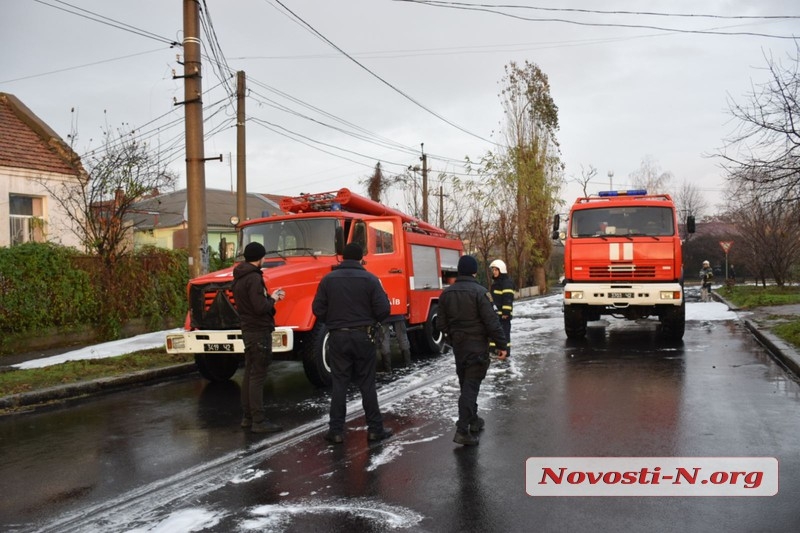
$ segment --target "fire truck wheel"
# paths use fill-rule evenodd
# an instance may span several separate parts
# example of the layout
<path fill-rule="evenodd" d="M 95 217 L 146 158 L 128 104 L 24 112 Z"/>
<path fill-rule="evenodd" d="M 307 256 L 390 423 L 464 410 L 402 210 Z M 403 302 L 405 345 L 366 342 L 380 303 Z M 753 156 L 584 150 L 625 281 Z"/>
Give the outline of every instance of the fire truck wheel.
<path fill-rule="evenodd" d="M 582 309 L 577 306 L 566 306 L 564 310 L 564 316 L 565 330 L 566 334 L 569 339 L 576 339 L 585 337 L 586 331 L 587 320 Z"/>
<path fill-rule="evenodd" d="M 415 331 L 414 346 L 416 352 L 423 354 L 438 354 L 442 352 L 444 348 L 444 335 L 436 326 L 436 319 L 438 312 L 438 304 L 433 304 L 430 309 L 428 317 L 422 328 Z"/>
<path fill-rule="evenodd" d="M 676 341 L 682 340 L 685 330 L 685 303 L 678 307 L 672 307 L 661 315 L 661 322 L 662 334 L 667 340 Z"/>
<path fill-rule="evenodd" d="M 226 381 L 233 377 L 239 367 L 240 359 L 235 355 L 225 355 L 195 354 L 195 363 L 200 374 L 209 381 L 216 382 Z"/>
<path fill-rule="evenodd" d="M 323 324 L 317 323 L 302 344 L 301 351 L 302 360 L 305 373 L 308 379 L 314 386 L 322 388 L 327 387 L 331 384 L 331 372 L 327 357 L 328 357 L 327 346 L 329 335 L 328 329 Z"/>

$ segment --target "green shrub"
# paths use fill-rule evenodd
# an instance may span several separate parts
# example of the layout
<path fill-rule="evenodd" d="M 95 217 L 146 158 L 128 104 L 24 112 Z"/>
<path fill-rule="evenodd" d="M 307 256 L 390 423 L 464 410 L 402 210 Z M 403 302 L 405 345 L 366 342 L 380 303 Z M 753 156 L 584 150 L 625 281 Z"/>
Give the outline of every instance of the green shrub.
<path fill-rule="evenodd" d="M 185 290 L 189 277 L 187 252 L 150 248 L 121 258 L 112 265 L 104 264 L 98 257 L 81 254 L 73 249 L 47 243 L 28 243 L 0 250 L 0 334 L 35 332 L 47 329 L 89 325 L 99 329 L 102 339 L 118 339 L 122 325 L 133 319 L 143 319 L 153 331 L 163 326 L 165 320 L 181 321 L 188 307 Z"/>
<path fill-rule="evenodd" d="M 75 250 L 51 244 L 28 243 L 0 250 L 0 331 L 16 333 L 53 327 L 73 326 L 92 322 L 99 310 L 97 288 L 86 272 L 73 268 L 73 259 L 79 255 Z"/>

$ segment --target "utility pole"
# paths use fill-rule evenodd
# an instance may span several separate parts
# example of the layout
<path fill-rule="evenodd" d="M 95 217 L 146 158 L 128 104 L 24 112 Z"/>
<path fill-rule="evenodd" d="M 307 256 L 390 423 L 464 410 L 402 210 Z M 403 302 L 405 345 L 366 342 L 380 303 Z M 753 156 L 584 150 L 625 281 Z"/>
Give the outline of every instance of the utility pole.
<path fill-rule="evenodd" d="M 247 208 L 246 167 L 245 102 L 245 75 L 244 71 L 238 71 L 237 74 L 237 217 L 240 222 L 247 220 Z"/>
<path fill-rule="evenodd" d="M 439 191 L 439 227 L 444 229 L 444 205 L 443 200 L 444 196 L 443 192 L 443 188 L 440 184 Z"/>
<path fill-rule="evenodd" d="M 428 197 L 427 174 L 427 157 L 424 151 L 424 143 L 421 143 L 421 148 L 422 154 L 420 158 L 422 162 L 422 219 L 424 222 L 428 222 Z"/>
<path fill-rule="evenodd" d="M 203 130 L 201 56 L 201 44 L 199 36 L 199 6 L 197 0 L 183 0 L 184 50 L 184 89 L 185 129 L 187 186 L 187 215 L 189 255 L 188 259 L 190 276 L 195 277 L 208 272 L 208 243 L 205 199 L 206 193 L 205 188 Z"/>

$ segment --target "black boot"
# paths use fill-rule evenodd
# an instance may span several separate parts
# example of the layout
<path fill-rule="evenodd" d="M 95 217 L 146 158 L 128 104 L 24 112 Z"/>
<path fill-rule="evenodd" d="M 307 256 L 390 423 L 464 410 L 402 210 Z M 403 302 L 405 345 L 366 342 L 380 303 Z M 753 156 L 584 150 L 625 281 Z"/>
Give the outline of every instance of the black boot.
<path fill-rule="evenodd" d="M 479 440 L 477 436 L 471 434 L 469 431 L 457 430 L 453 440 L 455 443 L 466 446 L 474 446 L 479 444 Z"/>
<path fill-rule="evenodd" d="M 477 433 L 483 430 L 485 425 L 484 419 L 478 416 L 477 416 L 471 420 L 469 425 L 469 429 L 470 433 Z"/>
<path fill-rule="evenodd" d="M 411 354 L 409 350 L 405 349 L 406 350 L 402 350 L 402 354 L 404 362 L 404 365 L 407 367 L 411 365 Z"/>

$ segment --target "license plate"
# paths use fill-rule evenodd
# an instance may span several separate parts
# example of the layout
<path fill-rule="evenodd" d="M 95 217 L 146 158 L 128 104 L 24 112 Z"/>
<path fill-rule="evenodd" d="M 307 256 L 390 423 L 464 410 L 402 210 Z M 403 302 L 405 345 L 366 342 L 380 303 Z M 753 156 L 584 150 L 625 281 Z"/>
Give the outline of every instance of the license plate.
<path fill-rule="evenodd" d="M 210 352 L 233 352 L 233 343 L 205 343 L 204 346 L 205 351 Z"/>
<path fill-rule="evenodd" d="M 633 293 L 631 292 L 613 292 L 609 293 L 609 298 L 618 298 L 622 299 L 627 298 L 633 298 Z"/>

